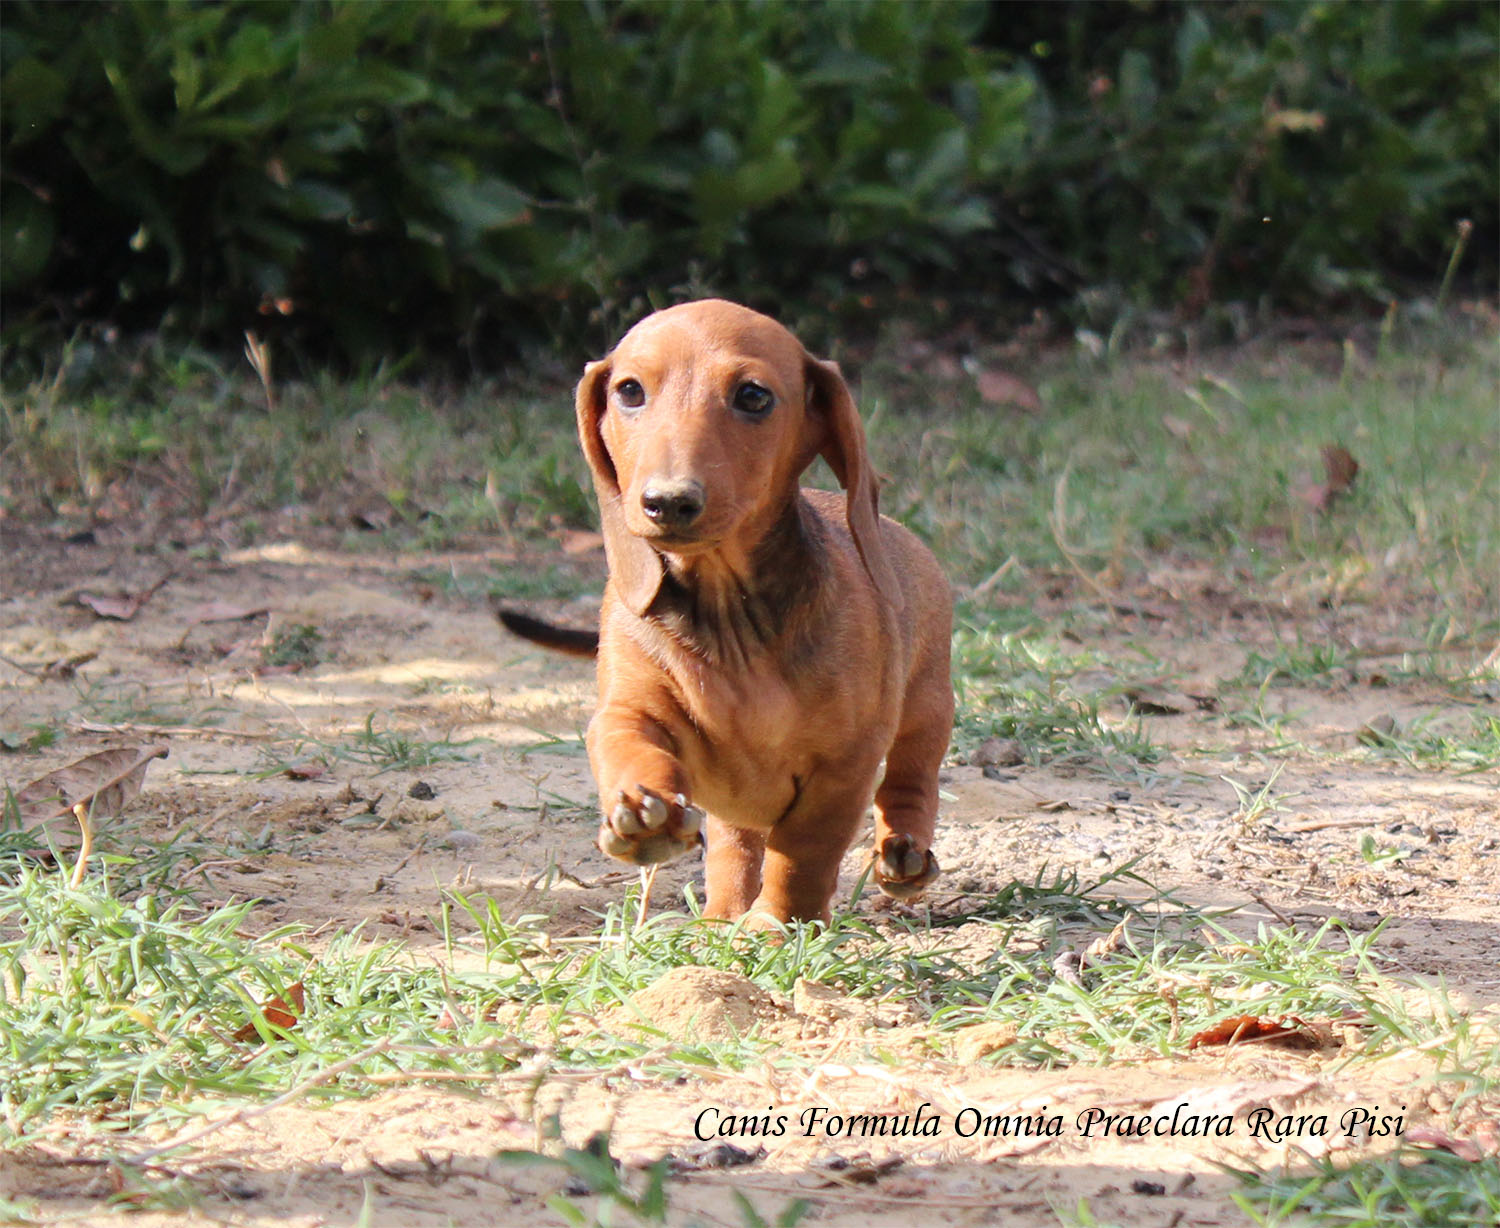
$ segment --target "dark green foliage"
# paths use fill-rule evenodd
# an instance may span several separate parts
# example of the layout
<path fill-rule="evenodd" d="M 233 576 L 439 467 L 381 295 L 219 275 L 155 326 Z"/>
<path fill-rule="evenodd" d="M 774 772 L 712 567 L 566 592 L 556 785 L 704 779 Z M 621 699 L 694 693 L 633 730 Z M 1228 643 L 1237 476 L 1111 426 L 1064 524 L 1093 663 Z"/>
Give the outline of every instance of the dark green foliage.
<path fill-rule="evenodd" d="M 1497 9 L 1467 2 L 995 4 L 879 0 L 723 2 L 464 0 L 346 4 L 309 0 L 15 2 L 0 33 L 3 115 L 3 283 L 9 342 L 98 319 L 230 339 L 249 326 L 367 361 L 420 349 L 491 361 L 513 355 L 526 339 L 564 331 L 595 345 L 648 295 L 655 301 L 714 289 L 756 302 L 839 310 L 937 287 L 956 296 L 1031 295 L 1200 306 L 1211 298 L 1385 293 L 1404 274 L 1436 279 L 1458 217 L 1473 216 L 1480 255 L 1494 251 Z"/>

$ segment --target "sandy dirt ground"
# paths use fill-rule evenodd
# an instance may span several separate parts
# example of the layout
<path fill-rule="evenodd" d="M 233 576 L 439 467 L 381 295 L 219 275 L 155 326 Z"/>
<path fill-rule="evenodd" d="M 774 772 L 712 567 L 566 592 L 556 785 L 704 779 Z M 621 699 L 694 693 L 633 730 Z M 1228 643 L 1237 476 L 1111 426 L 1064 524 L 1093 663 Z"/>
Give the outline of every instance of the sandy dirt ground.
<path fill-rule="evenodd" d="M 203 864 L 195 890 L 205 906 L 255 896 L 255 923 L 403 940 L 419 960 L 442 957 L 433 919 L 447 887 L 492 897 L 506 914 L 541 913 L 555 936 L 584 934 L 637 876 L 595 850 L 592 785 L 579 739 L 593 700 L 592 667 L 508 640 L 473 592 L 503 569 L 534 565 L 492 546 L 415 556 L 270 530 L 263 545 L 205 551 L 110 537 L 70 544 L 49 530 L 5 526 L 0 600 L 1 728 L 50 723 L 67 730 L 58 745 L 0 758 L 12 787 L 97 749 L 162 743 L 170 748 L 120 822 L 142 839 L 240 834 L 263 852 Z M 1142 1225 L 1246 1224 L 1221 1165 L 1266 1168 L 1305 1152 L 1389 1147 L 1394 1139 L 1121 1138 L 1081 1133 L 1078 1114 L 1169 1111 L 1338 1115 L 1361 1105 L 1404 1114 L 1406 1128 L 1453 1133 L 1498 1148 L 1496 1097 L 1455 1099 L 1422 1052 L 1351 1061 L 1351 1052 L 1254 1046 L 1042 1071 L 986 1060 L 1006 1038 L 966 1028 L 935 1049 L 919 1014 L 853 1001 L 811 984 L 784 1000 L 726 975 L 688 968 L 637 1007 L 668 1035 L 759 1027 L 782 1040 L 775 1063 L 665 1082 L 630 1067 L 457 1090 L 417 1085 L 320 1106 L 305 1098 L 219 1129 L 172 1160 L 199 1198 L 190 1219 L 249 1225 L 466 1225 L 563 1223 L 544 1201 L 560 1192 L 591 1206 L 556 1169 L 507 1166 L 497 1151 L 535 1146 L 543 1113 L 555 1111 L 572 1146 L 605 1128 L 627 1169 L 672 1156 L 671 1223 L 745 1224 L 734 1190 L 770 1221 L 795 1197 L 810 1200 L 806 1224 L 1056 1224 L 1086 1202 L 1097 1222 Z M 1380 948 L 1419 1012 L 1435 982 L 1481 1027 L 1500 1013 L 1500 774 L 1429 770 L 1358 753 L 1356 732 L 1383 714 L 1404 721 L 1460 702 L 1434 684 L 1374 681 L 1373 670 L 1333 686 L 1274 688 L 1266 699 L 1319 754 L 1266 755 L 1276 738 L 1205 709 L 1143 718 L 1168 758 L 1126 780 L 1072 768 L 949 763 L 936 851 L 947 872 L 924 907 L 953 922 L 947 942 L 994 942 L 992 927 L 961 925 L 964 912 L 1011 881 L 1075 869 L 1086 881 L 1135 858 L 1135 872 L 1189 904 L 1239 908 L 1232 924 L 1312 924 L 1336 914 L 1358 929 L 1389 920 Z M 1170 663 L 1175 690 L 1208 696 L 1274 633 L 1260 601 L 1241 610 L 1197 600 L 1191 568 L 1140 581 L 1150 616 L 1100 612 L 1100 643 L 1144 648 Z M 76 1224 L 109 1220 L 110 1170 L 77 1162 L 98 1148 L 63 1122 L 45 1144 L 0 1154 L 0 1187 Z M 340 759 L 313 780 L 258 774 L 297 745 L 349 744 L 373 717 L 373 729 L 463 743 L 466 758 L 398 772 Z M 785 1136 L 733 1141 L 764 1154 L 733 1168 L 693 1131 L 703 1111 L 788 1117 Z M 798 1116 L 812 1107 L 914 1122 L 906 1138 L 805 1137 Z M 253 673 L 267 636 L 301 623 L 319 628 L 323 660 L 300 673 Z M 1057 1136 L 966 1137 L 959 1127 L 981 1115 L 1059 1116 Z M 71 600 L 78 593 L 137 593 L 171 576 L 130 621 L 108 620 Z M 1258 787 L 1277 763 L 1278 811 L 1247 824 L 1229 778 Z M 1396 617 L 1372 608 L 1342 630 L 1376 645 L 1394 638 Z M 689 860 L 661 872 L 654 897 L 669 907 L 702 868 Z M 1278 617 L 1313 632 L 1321 615 L 1286 598 Z M 1408 854 L 1372 865 L 1358 850 L 1369 835 Z M 93 654 L 72 679 L 39 676 L 45 664 Z M 589 600 L 539 608 L 586 623 Z M 602 577 L 601 555 L 583 549 L 568 564 Z M 197 621 L 233 609 L 266 611 L 239 621 Z M 844 896 L 860 873 L 862 848 L 845 864 Z M 887 915 L 869 895 L 858 910 L 879 926 Z M 155 1211 L 132 1217 L 143 1226 L 184 1221 Z"/>

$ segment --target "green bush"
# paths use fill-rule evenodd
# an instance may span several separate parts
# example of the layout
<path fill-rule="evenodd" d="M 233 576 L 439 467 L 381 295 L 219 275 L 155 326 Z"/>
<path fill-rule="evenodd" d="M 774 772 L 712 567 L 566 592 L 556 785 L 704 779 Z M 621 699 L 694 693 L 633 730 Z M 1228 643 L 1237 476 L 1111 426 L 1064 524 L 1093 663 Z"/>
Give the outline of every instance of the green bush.
<path fill-rule="evenodd" d="M 229 339 L 252 326 L 360 360 L 412 351 L 509 358 L 527 337 L 589 331 L 592 345 L 640 302 L 713 289 L 758 302 L 829 308 L 940 289 L 989 301 L 1108 288 L 1112 299 L 1199 306 L 1209 298 L 1384 293 L 1404 274 L 1435 278 L 1457 217 L 1474 214 L 1481 249 L 1494 245 L 1496 8 L 1457 2 L 1004 5 L 877 1 L 459 0 L 348 4 L 309 0 L 10 2 L 0 35 L 4 310 L 10 344 L 96 319 Z"/>

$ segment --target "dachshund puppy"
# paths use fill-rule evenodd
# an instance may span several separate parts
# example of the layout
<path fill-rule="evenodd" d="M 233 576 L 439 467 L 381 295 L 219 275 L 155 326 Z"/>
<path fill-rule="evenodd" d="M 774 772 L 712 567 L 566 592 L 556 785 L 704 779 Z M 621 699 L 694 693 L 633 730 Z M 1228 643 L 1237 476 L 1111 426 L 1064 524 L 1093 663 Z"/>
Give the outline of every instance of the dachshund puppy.
<path fill-rule="evenodd" d="M 763 315 L 729 302 L 708 299 L 659 311 L 634 326 L 606 358 L 588 365 L 576 393 L 577 428 L 598 495 L 609 571 L 597 639 L 506 612 L 501 617 L 517 634 L 569 652 L 597 651 L 599 703 L 586 739 L 604 813 L 597 844 L 607 855 L 640 865 L 667 861 L 707 840 L 707 915 L 755 921 L 827 920 L 841 862 L 873 799 L 876 809 L 874 877 L 883 893 L 915 899 L 940 871 L 931 850 L 938 799 L 937 773 L 949 741 L 954 707 L 950 678 L 951 597 L 932 553 L 908 531 L 878 514 L 876 484 L 856 406 L 836 364 L 814 359 L 786 329 Z M 844 489 L 842 495 L 799 487 L 800 475 L 821 454 Z"/>

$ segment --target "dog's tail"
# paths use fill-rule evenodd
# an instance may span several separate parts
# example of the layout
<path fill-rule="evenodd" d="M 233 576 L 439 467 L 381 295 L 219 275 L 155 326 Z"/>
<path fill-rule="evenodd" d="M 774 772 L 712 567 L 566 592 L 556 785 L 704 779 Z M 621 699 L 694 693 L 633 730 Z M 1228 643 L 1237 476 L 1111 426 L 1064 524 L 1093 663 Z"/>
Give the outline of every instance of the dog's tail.
<path fill-rule="evenodd" d="M 495 611 L 500 622 L 514 635 L 555 651 L 581 657 L 596 657 L 599 645 L 598 631 L 560 627 L 520 612 L 499 606 Z"/>

